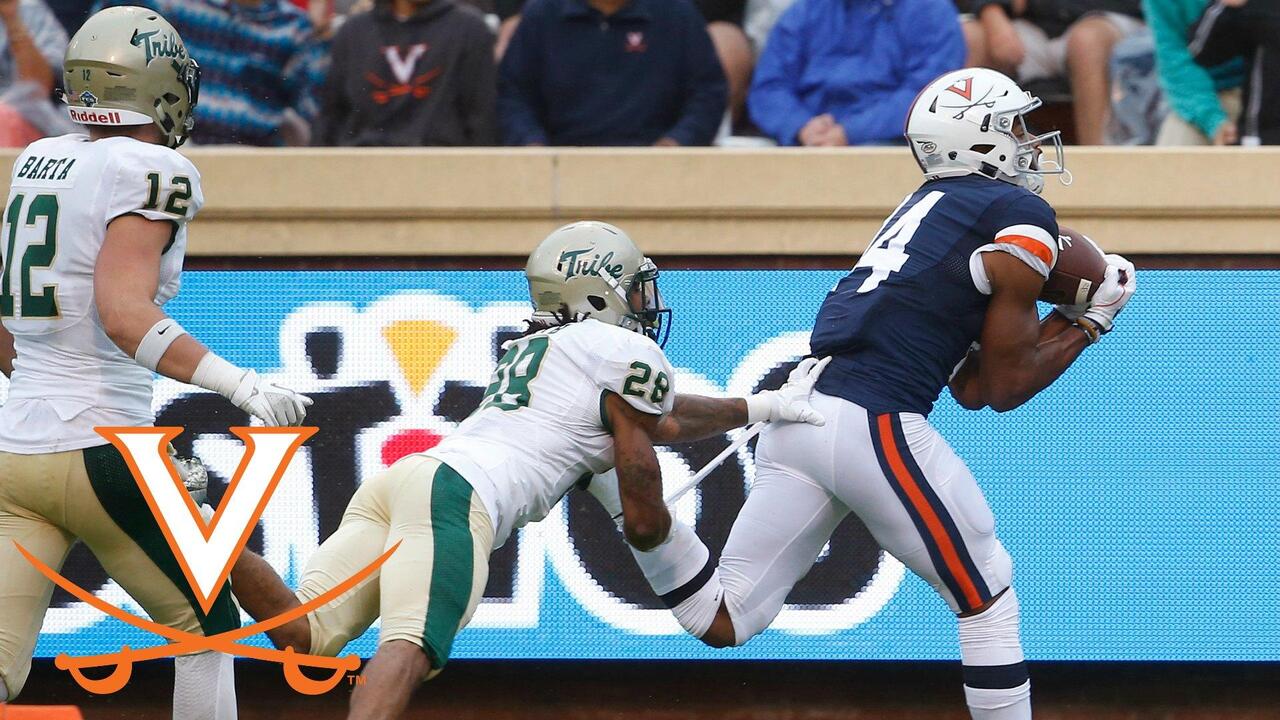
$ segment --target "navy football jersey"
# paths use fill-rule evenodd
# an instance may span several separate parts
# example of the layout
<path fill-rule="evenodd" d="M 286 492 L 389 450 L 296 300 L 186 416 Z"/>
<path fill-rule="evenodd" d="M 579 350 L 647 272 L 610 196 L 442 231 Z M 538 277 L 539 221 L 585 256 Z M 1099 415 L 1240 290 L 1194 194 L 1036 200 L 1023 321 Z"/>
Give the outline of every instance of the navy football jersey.
<path fill-rule="evenodd" d="M 875 413 L 906 412 L 928 414 L 952 373 L 981 333 L 990 292 L 980 254 L 989 251 L 1006 251 L 1018 257 L 1046 278 L 1056 260 L 1058 228 L 1054 211 L 1045 200 L 1021 187 L 976 175 L 929 181 L 907 198 L 889 218 L 851 272 L 828 294 L 816 318 L 810 346 L 815 356 L 834 356 L 816 385 L 817 391 L 852 401 Z"/>

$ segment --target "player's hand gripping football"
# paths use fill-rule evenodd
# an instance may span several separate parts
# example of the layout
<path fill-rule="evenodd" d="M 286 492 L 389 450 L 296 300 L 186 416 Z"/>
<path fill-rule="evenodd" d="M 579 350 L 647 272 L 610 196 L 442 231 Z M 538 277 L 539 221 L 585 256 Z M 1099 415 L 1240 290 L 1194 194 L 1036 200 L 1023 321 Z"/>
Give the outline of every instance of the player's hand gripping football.
<path fill-rule="evenodd" d="M 786 383 L 776 391 L 763 391 L 747 398 L 749 424 L 760 421 L 775 422 L 800 422 L 818 426 L 825 426 L 825 417 L 810 405 L 809 396 L 820 375 L 832 358 L 828 357 L 823 359 L 809 358 L 802 360 L 790 374 Z"/>
<path fill-rule="evenodd" d="M 1088 306 L 1057 306 L 1056 310 L 1071 320 L 1090 322 L 1097 328 L 1099 334 L 1105 334 L 1114 327 L 1115 319 L 1136 291 L 1137 283 L 1136 270 L 1133 264 L 1125 258 L 1116 254 L 1106 254 L 1107 267 L 1104 279 Z"/>
<path fill-rule="evenodd" d="M 250 369 L 242 376 L 239 386 L 230 398 L 231 402 L 241 409 L 262 420 L 267 426 L 299 426 L 306 418 L 306 408 L 313 404 L 312 400 L 290 389 L 274 384 L 262 383 L 257 373 Z"/>

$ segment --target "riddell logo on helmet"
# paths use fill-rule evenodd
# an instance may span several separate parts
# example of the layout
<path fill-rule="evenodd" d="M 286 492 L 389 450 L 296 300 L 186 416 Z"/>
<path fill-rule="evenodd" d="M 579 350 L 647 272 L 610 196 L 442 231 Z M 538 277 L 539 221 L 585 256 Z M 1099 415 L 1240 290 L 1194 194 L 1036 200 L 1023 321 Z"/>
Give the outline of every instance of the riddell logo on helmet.
<path fill-rule="evenodd" d="M 124 124 L 121 114 L 118 111 L 86 109 L 71 107 L 69 110 L 69 115 L 74 122 L 85 124 L 119 125 Z"/>

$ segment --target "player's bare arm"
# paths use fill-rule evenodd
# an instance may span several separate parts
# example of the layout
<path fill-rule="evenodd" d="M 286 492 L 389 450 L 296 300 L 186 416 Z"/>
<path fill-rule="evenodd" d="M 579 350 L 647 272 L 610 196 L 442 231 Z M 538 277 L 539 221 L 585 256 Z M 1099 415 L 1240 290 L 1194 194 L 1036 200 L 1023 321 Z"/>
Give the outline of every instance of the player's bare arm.
<path fill-rule="evenodd" d="M 615 465 L 623 514 L 623 531 L 628 543 L 637 550 L 646 551 L 658 546 L 667 537 L 671 524 L 671 518 L 663 500 L 661 470 L 654 446 L 655 438 L 658 434 L 659 416 L 646 414 L 635 409 L 615 393 L 607 393 L 605 402 L 614 440 Z"/>
<path fill-rule="evenodd" d="M 981 339 L 981 359 L 976 370 L 980 399 L 967 398 L 971 405 L 979 402 L 999 412 L 1015 409 L 1029 400 L 1059 377 L 1092 341 L 1085 331 L 1067 333 L 1061 332 L 1042 342 L 1040 319 L 1037 312 L 1036 300 L 1043 286 L 1044 278 L 1016 257 L 998 252 L 985 254 L 983 258 L 992 288 L 991 300 L 986 313 Z"/>
<path fill-rule="evenodd" d="M 125 352 L 134 357 L 149 330 L 168 315 L 153 302 L 158 287 L 161 256 L 173 233 L 172 222 L 151 220 L 135 215 L 125 215 L 110 223 L 96 266 L 94 280 L 96 305 L 105 330 L 112 341 Z M 188 334 L 175 339 L 160 359 L 156 370 L 165 376 L 189 383 L 200 361 L 209 351 L 204 345 Z"/>
<path fill-rule="evenodd" d="M 801 422 L 822 426 L 826 420 L 808 404 L 809 394 L 829 359 L 820 360 L 809 358 L 802 361 L 791 373 L 786 384 L 776 391 L 763 391 L 746 398 L 713 398 L 704 396 L 680 394 L 675 397 L 673 410 L 658 422 L 652 439 L 659 444 L 691 442 L 716 436 L 741 426 L 758 422 Z"/>
<path fill-rule="evenodd" d="M 301 605 L 294 592 L 264 558 L 246 548 L 236 561 L 231 574 L 232 586 L 239 604 L 253 619 L 260 622 L 279 616 Z M 310 653 L 311 638 L 310 622 L 306 614 L 265 632 L 277 649 L 293 648 L 297 652 L 304 654 Z"/>
<path fill-rule="evenodd" d="M 954 398 L 961 407 L 971 410 L 980 410 L 986 406 L 980 380 L 981 350 L 976 348 L 969 352 L 959 369 L 949 382 L 949 388 Z M 1056 310 L 1049 313 L 1041 320 L 1037 346 L 1056 338 L 1064 332 L 1075 327 L 1075 323 Z"/>
<path fill-rule="evenodd" d="M 130 214 L 115 219 L 109 224 L 95 265 L 94 282 L 95 304 L 105 332 L 116 345 L 146 367 L 173 379 L 198 385 L 221 394 L 242 409 L 272 425 L 299 425 L 305 417 L 305 409 L 312 401 L 294 392 L 277 386 L 262 386 L 255 372 L 237 367 L 219 357 L 187 333 L 154 303 L 160 277 L 161 257 L 173 237 L 174 227 L 171 221 L 153 220 Z"/>
<path fill-rule="evenodd" d="M 717 398 L 679 393 L 675 398 L 673 411 L 657 422 L 652 440 L 660 444 L 690 442 L 717 436 L 748 423 L 748 402 L 742 398 Z"/>

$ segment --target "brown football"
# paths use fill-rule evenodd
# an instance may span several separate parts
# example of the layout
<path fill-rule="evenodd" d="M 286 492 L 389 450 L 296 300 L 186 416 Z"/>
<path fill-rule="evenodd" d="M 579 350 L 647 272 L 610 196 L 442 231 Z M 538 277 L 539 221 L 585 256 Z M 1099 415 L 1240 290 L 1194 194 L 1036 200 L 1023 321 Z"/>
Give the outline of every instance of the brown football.
<path fill-rule="evenodd" d="M 1081 304 L 1091 299 L 1103 281 L 1107 265 L 1103 251 L 1088 237 L 1064 226 L 1060 226 L 1058 259 L 1043 287 L 1039 300 L 1054 304 Z"/>

